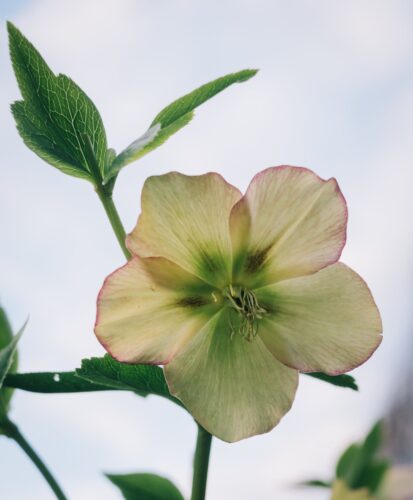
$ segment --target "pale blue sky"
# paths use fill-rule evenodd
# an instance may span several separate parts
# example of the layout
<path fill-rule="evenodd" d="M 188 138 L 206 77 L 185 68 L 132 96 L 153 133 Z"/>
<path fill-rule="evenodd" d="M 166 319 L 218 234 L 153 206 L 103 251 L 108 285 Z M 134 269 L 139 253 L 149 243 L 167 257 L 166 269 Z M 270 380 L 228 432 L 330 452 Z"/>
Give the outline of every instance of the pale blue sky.
<path fill-rule="evenodd" d="M 14 21 L 42 53 L 54 71 L 68 74 L 94 99 L 104 119 L 110 145 L 119 151 L 143 133 L 157 112 L 176 97 L 220 75 L 243 68 L 258 67 L 262 71 L 252 80 L 232 88 L 200 108 L 194 121 L 160 149 L 122 171 L 114 195 L 127 230 L 132 229 L 139 212 L 139 194 L 145 177 L 175 169 L 189 174 L 215 170 L 244 190 L 254 173 L 268 166 L 286 163 L 310 167 L 323 177 L 336 177 L 349 205 L 348 241 L 342 258 L 368 281 L 383 315 L 385 337 L 382 346 L 368 363 L 354 372 L 362 389 L 359 394 L 334 388 L 303 377 L 293 409 L 272 433 L 231 445 L 216 441 L 212 450 L 209 500 L 325 499 L 322 492 L 308 493 L 287 489 L 288 485 L 311 476 L 328 477 L 342 448 L 351 440 L 359 438 L 382 413 L 394 395 L 412 346 L 411 332 L 413 176 L 413 3 L 395 0 L 278 0 L 200 1 L 84 0 L 75 4 L 67 0 L 26 0 L 0 3 L 0 18 Z M 0 28 L 1 77 L 0 82 L 1 146 L 0 223 L 3 238 L 0 247 L 0 295 L 16 329 L 30 313 L 30 321 L 20 347 L 21 370 L 68 370 L 78 366 L 81 358 L 104 353 L 92 334 L 96 295 L 105 276 L 123 263 L 123 257 L 93 190 L 87 183 L 65 176 L 27 150 L 18 136 L 8 107 L 19 95 L 7 54 L 5 23 Z M 182 410 L 154 397 L 143 400 L 128 394 L 39 395 L 18 392 L 13 402 L 13 417 L 54 470 L 72 500 L 97 500 L 121 498 L 100 472 L 155 471 L 170 477 L 188 494 L 196 427 Z M 0 439 L 2 495 L 8 500 L 53 498 L 37 472 L 14 443 Z"/>

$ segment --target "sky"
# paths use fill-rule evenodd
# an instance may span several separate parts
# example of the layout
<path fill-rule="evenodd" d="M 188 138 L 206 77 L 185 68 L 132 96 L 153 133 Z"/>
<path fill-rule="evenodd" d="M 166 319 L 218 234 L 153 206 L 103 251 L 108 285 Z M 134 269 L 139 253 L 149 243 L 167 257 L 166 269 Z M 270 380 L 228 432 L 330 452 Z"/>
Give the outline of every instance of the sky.
<path fill-rule="evenodd" d="M 327 500 L 327 493 L 293 489 L 293 484 L 311 477 L 330 478 L 338 455 L 348 443 L 363 436 L 374 421 L 382 416 L 395 396 L 413 345 L 411 308 L 413 235 L 410 224 L 413 213 L 413 4 L 407 0 L 237 0 L 167 0 L 84 0 L 76 3 L 66 0 L 0 1 L 0 113 L 2 117 L 0 177 L 0 299 L 17 331 L 29 314 L 29 323 L 19 348 L 21 371 L 60 371 L 78 368 L 81 359 L 105 353 L 93 335 L 96 297 L 104 278 L 125 261 L 92 187 L 84 181 L 66 176 L 42 161 L 24 146 L 16 131 L 8 104 L 20 97 L 8 57 L 5 19 L 13 21 L 40 51 L 54 71 L 67 74 L 87 92 L 102 114 L 110 146 L 120 151 L 142 134 L 159 110 L 179 96 L 216 77 L 245 68 L 260 68 L 258 75 L 246 83 L 233 86 L 198 109 L 192 123 L 151 154 L 122 170 L 113 195 L 127 231 L 132 230 L 140 210 L 140 192 L 146 176 L 177 170 L 190 175 L 216 171 L 244 191 L 254 174 L 269 166 L 286 164 L 309 167 L 323 178 L 336 177 L 349 206 L 348 240 L 341 259 L 364 277 L 371 288 L 384 320 L 384 341 L 372 359 L 353 372 L 360 386 L 360 393 L 333 387 L 303 375 L 293 408 L 271 433 L 232 444 L 213 440 L 208 491 L 210 500 L 271 500 Z M 119 493 L 102 474 L 153 471 L 173 479 L 188 498 L 196 428 L 188 413 L 154 396 L 144 399 L 128 393 L 46 395 L 16 392 L 11 417 L 50 466 L 70 498 L 78 500 L 121 499 Z M 53 499 L 46 484 L 16 444 L 2 437 L 0 447 L 2 496 L 8 500 Z"/>

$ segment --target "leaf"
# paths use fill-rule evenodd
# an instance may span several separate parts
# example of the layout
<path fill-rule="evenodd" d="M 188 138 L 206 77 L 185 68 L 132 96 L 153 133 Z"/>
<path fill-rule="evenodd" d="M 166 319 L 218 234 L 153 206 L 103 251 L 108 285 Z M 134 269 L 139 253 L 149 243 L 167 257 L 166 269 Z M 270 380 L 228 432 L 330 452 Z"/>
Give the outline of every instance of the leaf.
<path fill-rule="evenodd" d="M 377 422 L 373 427 L 362 444 L 353 444 L 343 454 L 338 463 L 336 472 L 338 477 L 343 479 L 351 489 L 366 487 L 370 488 L 370 483 L 375 487 L 376 483 L 381 481 L 382 477 L 380 474 L 384 475 L 385 470 L 382 472 L 383 465 L 376 465 L 382 462 L 376 460 L 376 455 L 380 449 L 382 438 L 381 422 Z"/>
<path fill-rule="evenodd" d="M 95 383 L 122 390 L 131 390 L 137 392 L 141 395 L 155 394 L 166 398 L 182 406 L 181 402 L 170 394 L 164 375 L 163 371 L 160 367 L 153 365 L 132 365 L 121 363 L 115 360 L 106 354 L 103 358 L 96 358 L 86 359 L 82 361 L 81 368 L 76 370 L 76 374 L 80 377 L 90 382 Z"/>
<path fill-rule="evenodd" d="M 0 305 L 0 349 L 5 348 L 13 338 L 12 330 L 4 309 Z M 6 415 L 9 409 L 10 401 L 13 393 L 13 389 L 2 387 L 0 390 L 0 419 L 2 415 Z M 18 360 L 17 357 L 17 350 L 12 358 L 12 362 L 8 371 L 11 372 L 15 372 L 17 369 Z"/>
<path fill-rule="evenodd" d="M 374 494 L 378 492 L 386 474 L 390 467 L 390 463 L 386 460 L 381 460 L 373 463 L 368 467 L 365 473 L 363 480 L 363 486 L 368 487 L 369 491 Z"/>
<path fill-rule="evenodd" d="M 15 374 L 8 374 L 4 382 L 4 386 L 15 388 L 32 392 L 45 393 L 67 393 L 88 392 L 110 390 L 118 390 L 113 387 L 90 382 L 81 378 L 74 372 L 46 372 Z"/>
<path fill-rule="evenodd" d="M 108 172 L 104 180 L 105 183 L 111 180 L 114 176 L 118 174 L 121 169 L 128 164 L 139 159 L 143 156 L 160 146 L 172 135 L 190 122 L 194 115 L 190 112 L 176 120 L 175 122 L 165 128 L 161 128 L 160 124 L 155 124 L 150 128 L 139 138 L 130 145 L 122 152 L 118 155 L 110 167 Z"/>
<path fill-rule="evenodd" d="M 9 341 L 7 345 L 0 350 L 0 389 L 2 388 L 3 382 L 8 372 L 12 366 L 13 362 L 13 358 L 16 350 L 18 341 L 19 341 L 27 323 L 27 320 L 26 322 L 16 335 Z"/>
<path fill-rule="evenodd" d="M 61 74 L 55 75 L 35 48 L 10 21 L 8 25 L 10 53 L 15 74 L 23 99 L 12 104 L 12 111 L 19 132 L 25 144 L 41 158 L 66 174 L 92 181 L 96 184 L 98 176 L 103 177 L 107 163 L 107 145 L 106 136 L 102 120 L 96 107 L 86 94 L 68 77 Z M 91 163 L 88 141 L 90 141 L 97 167 Z"/>
<path fill-rule="evenodd" d="M 366 460 L 370 461 L 379 450 L 382 442 L 382 424 L 379 420 L 372 428 L 365 440 L 362 446 L 363 453 Z"/>
<path fill-rule="evenodd" d="M 131 391 L 143 397 L 153 394 L 164 397 L 182 406 L 181 402 L 170 394 L 165 379 L 163 371 L 160 367 L 152 365 L 130 365 L 118 362 L 106 354 L 103 358 L 82 359 L 81 368 L 71 372 L 46 372 L 15 374 L 9 374 L 5 380 L 5 386 L 33 392 L 46 393 L 69 393 L 111 390 L 122 390 Z"/>
<path fill-rule="evenodd" d="M 309 487 L 322 487 L 331 488 L 332 484 L 331 483 L 320 480 L 308 480 L 298 484 L 300 485 L 298 486 Z"/>
<path fill-rule="evenodd" d="M 189 123 L 193 116 L 193 110 L 234 83 L 240 83 L 248 80 L 256 74 L 258 70 L 249 70 L 249 69 L 226 75 L 210 82 L 200 87 L 178 99 L 165 108 L 155 117 L 146 133 L 142 137 L 135 141 L 116 157 L 105 177 L 105 182 L 115 175 L 126 165 L 140 158 L 162 144 L 172 135 Z"/>
<path fill-rule="evenodd" d="M 154 474 L 144 473 L 138 473 L 134 474 L 119 475 L 111 474 L 106 474 L 106 477 L 121 490 L 123 497 L 127 500 L 184 500 L 183 496 L 174 484 L 170 480 Z"/>
<path fill-rule="evenodd" d="M 358 386 L 353 376 L 345 374 L 334 376 L 329 375 L 322 373 L 314 372 L 316 373 L 306 373 L 304 374 L 323 381 L 340 387 L 347 388 L 358 391 Z"/>
<path fill-rule="evenodd" d="M 7 415 L 12 394 L 11 390 L 2 388 L 5 377 L 10 370 L 15 370 L 17 366 L 17 359 L 16 354 L 17 344 L 25 328 L 27 321 L 15 336 L 12 335 L 10 325 L 2 308 L 0 308 L 0 346 L 2 347 L 0 351 L 0 421 L 7 420 Z M 0 424 L 0 434 L 4 433 L 4 428 Z"/>
<path fill-rule="evenodd" d="M 352 444 L 347 448 L 341 456 L 337 464 L 336 469 L 336 478 L 340 478 L 345 480 L 348 475 L 348 472 L 351 468 L 353 463 L 358 455 L 360 451 L 360 446 L 356 444 Z"/>

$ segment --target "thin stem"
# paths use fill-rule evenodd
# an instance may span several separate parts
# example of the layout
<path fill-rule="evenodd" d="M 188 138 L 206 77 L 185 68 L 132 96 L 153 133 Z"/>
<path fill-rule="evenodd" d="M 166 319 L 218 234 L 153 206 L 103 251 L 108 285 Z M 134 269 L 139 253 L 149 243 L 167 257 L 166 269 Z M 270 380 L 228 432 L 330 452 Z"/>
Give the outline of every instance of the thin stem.
<path fill-rule="evenodd" d="M 15 441 L 32 461 L 49 485 L 55 494 L 57 499 L 62 500 L 67 500 L 67 498 L 49 470 L 45 464 L 30 445 L 21 433 L 17 426 L 8 419 L 0 425 L 5 432 L 7 436 Z"/>
<path fill-rule="evenodd" d="M 115 234 L 123 252 L 127 260 L 130 260 L 131 255 L 126 246 L 125 242 L 126 234 L 118 213 L 113 201 L 112 195 L 107 193 L 104 189 L 97 188 L 96 191 L 108 217 Z"/>
<path fill-rule="evenodd" d="M 193 479 L 191 500 L 204 500 L 205 496 L 207 481 L 209 461 L 210 451 L 211 447 L 212 435 L 199 425 L 198 426 L 198 433 L 194 461 Z"/>
<path fill-rule="evenodd" d="M 103 206 L 120 245 L 123 252 L 128 261 L 132 257 L 126 246 L 125 242 L 126 234 L 118 213 L 113 201 L 111 191 L 104 186 L 102 177 L 98 162 L 96 157 L 91 139 L 89 135 L 86 134 L 83 136 L 85 148 L 86 147 L 85 151 L 90 171 L 94 180 L 95 189 Z"/>

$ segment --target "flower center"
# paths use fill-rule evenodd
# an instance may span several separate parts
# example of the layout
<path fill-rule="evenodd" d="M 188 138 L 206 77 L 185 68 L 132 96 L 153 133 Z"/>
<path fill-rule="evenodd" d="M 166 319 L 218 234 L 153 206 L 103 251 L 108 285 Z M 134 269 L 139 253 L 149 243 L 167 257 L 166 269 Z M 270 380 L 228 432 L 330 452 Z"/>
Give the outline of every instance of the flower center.
<path fill-rule="evenodd" d="M 254 293 L 242 287 L 234 286 L 230 285 L 223 293 L 224 296 L 228 301 L 231 310 L 237 313 L 234 322 L 230 315 L 231 340 L 235 333 L 241 335 L 241 337 L 250 342 L 257 336 L 259 323 L 257 322 L 268 312 L 260 306 Z"/>

